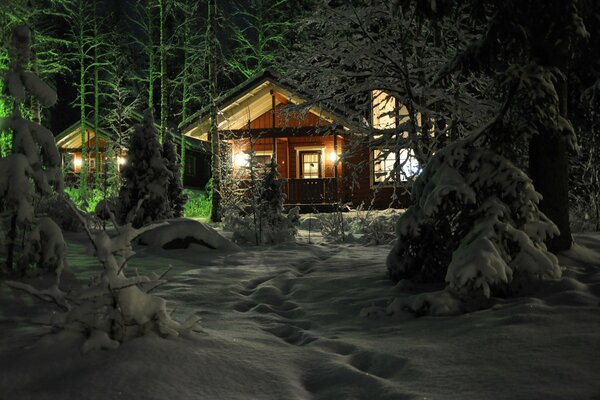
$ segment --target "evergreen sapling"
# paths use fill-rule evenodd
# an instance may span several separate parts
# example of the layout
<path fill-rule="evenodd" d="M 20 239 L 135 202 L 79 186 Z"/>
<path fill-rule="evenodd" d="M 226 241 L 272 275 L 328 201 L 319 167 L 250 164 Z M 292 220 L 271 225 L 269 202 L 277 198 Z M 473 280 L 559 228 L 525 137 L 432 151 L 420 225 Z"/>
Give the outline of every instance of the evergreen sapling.
<path fill-rule="evenodd" d="M 119 214 L 121 222 L 132 221 L 133 226 L 137 228 L 147 224 L 170 216 L 170 210 L 167 192 L 167 187 L 172 175 L 167 166 L 162 154 L 162 147 L 159 142 L 158 132 L 155 127 L 152 111 L 148 109 L 144 114 L 143 124 L 137 124 L 130 138 L 129 149 L 125 164 L 121 171 L 123 182 L 119 195 Z M 138 208 L 137 204 L 144 198 L 143 207 Z"/>

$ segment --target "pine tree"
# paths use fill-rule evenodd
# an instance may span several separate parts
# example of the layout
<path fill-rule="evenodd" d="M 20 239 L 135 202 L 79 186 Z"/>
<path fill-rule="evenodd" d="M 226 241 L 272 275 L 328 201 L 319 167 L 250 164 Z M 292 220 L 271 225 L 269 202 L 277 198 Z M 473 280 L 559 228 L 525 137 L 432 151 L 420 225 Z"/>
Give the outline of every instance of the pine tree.
<path fill-rule="evenodd" d="M 201 109 L 207 98 L 207 80 L 206 71 L 207 51 L 206 32 L 199 28 L 206 25 L 206 21 L 202 19 L 200 3 L 184 1 L 173 1 L 174 13 L 177 27 L 174 37 L 176 43 L 175 47 L 178 51 L 182 64 L 179 74 L 174 78 L 173 83 L 176 95 L 174 97 L 179 113 L 179 125 L 183 126 L 187 121 L 193 110 Z M 180 164 L 185 166 L 186 158 L 186 141 L 182 131 L 181 138 Z M 181 168 L 180 174 L 183 178 L 185 168 Z"/>
<path fill-rule="evenodd" d="M 574 0 L 548 2 L 539 0 L 524 2 L 513 0 L 498 2 L 481 0 L 467 6 L 462 2 L 449 1 L 441 8 L 434 7 L 429 3 L 421 2 L 421 12 L 429 18 L 436 20 L 451 19 L 457 12 L 483 24 L 484 29 L 464 43 L 461 50 L 448 66 L 445 72 L 466 72 L 460 77 L 469 75 L 474 71 L 483 71 L 495 81 L 512 112 L 508 113 L 498 137 L 498 142 L 508 143 L 528 149 L 528 172 L 536 188 L 544 196 L 539 207 L 558 227 L 561 233 L 548 241 L 548 247 L 554 252 L 569 249 L 572 243 L 569 221 L 569 172 L 568 151 L 577 149 L 575 132 L 568 115 L 569 91 L 568 72 L 578 74 L 571 66 L 574 54 L 584 54 L 586 59 L 593 59 L 593 51 L 588 44 L 591 36 L 598 36 L 598 24 L 591 15 L 598 15 L 597 2 Z"/>
<path fill-rule="evenodd" d="M 144 113 L 143 123 L 135 126 L 128 146 L 129 152 L 126 158 L 126 162 L 121 171 L 121 175 L 123 182 L 119 195 L 119 214 L 121 222 L 130 221 L 134 227 L 140 227 L 154 221 L 170 217 L 170 210 L 167 192 L 167 187 L 171 174 L 162 155 L 162 150 L 151 109 Z M 138 210 L 138 202 L 144 198 L 142 205 Z"/>
<path fill-rule="evenodd" d="M 231 29 L 232 53 L 226 64 L 234 71 L 243 77 L 248 78 L 270 67 L 279 66 L 289 53 L 291 41 L 291 34 L 295 25 L 293 21 L 292 12 L 299 11 L 287 0 L 253 0 L 235 4 L 237 9 L 232 14 L 233 18 L 230 22 Z"/>
<path fill-rule="evenodd" d="M 49 240 L 55 240 L 60 247 L 62 239 L 60 228 L 48 218 L 37 219 L 34 213 L 34 202 L 57 191 L 61 192 L 63 186 L 61 161 L 52 133 L 37 123 L 26 120 L 21 115 L 20 106 L 25 102 L 27 90 L 45 107 L 49 107 L 56 103 L 56 93 L 33 73 L 27 70 L 30 59 L 31 33 L 26 26 L 16 26 L 13 30 L 11 53 L 11 66 L 5 77 L 4 84 L 14 101 L 11 116 L 0 121 L 0 130 L 9 129 L 13 132 L 12 139 L 11 154 L 4 158 L 0 158 L 0 211 L 9 217 L 7 244 L 7 271 L 13 271 L 15 256 L 20 249 L 19 262 L 23 269 L 32 263 L 47 264 L 53 261 L 59 274 L 63 259 L 55 260 L 55 248 L 47 246 Z M 17 236 L 22 235 L 24 246 L 19 249 Z"/>

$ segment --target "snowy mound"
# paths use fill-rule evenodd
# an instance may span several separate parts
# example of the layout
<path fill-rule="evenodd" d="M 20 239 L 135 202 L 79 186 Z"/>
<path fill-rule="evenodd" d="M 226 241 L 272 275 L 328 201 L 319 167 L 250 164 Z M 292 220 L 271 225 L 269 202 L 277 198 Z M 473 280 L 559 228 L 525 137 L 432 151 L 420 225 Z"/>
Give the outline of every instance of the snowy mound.
<path fill-rule="evenodd" d="M 173 219 L 168 221 L 168 225 L 159 226 L 141 235 L 137 241 L 138 244 L 167 249 L 176 249 L 187 248 L 192 243 L 201 245 L 207 248 L 228 251 L 237 251 L 241 250 L 239 246 L 224 237 L 211 227 L 199 221 L 183 218 Z"/>

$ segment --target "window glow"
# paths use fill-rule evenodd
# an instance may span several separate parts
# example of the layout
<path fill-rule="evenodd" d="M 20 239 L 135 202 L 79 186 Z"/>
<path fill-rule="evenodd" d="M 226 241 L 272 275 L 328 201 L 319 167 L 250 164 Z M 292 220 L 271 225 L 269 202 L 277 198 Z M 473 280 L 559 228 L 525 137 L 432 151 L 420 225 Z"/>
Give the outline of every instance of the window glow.
<path fill-rule="evenodd" d="M 378 183 L 389 182 L 391 183 L 397 180 L 403 182 L 413 178 L 419 174 L 422 168 L 416 158 L 412 149 L 401 149 L 398 151 L 392 151 L 388 149 L 373 149 L 373 181 Z"/>
<path fill-rule="evenodd" d="M 385 92 L 380 90 L 374 90 L 372 93 L 372 124 L 374 129 L 388 129 L 396 127 L 396 119 L 398 111 L 396 105 L 396 99 L 392 96 Z"/>
<path fill-rule="evenodd" d="M 233 159 L 234 166 L 239 168 L 242 167 L 247 167 L 249 164 L 249 155 L 244 153 L 238 153 L 234 154 Z"/>

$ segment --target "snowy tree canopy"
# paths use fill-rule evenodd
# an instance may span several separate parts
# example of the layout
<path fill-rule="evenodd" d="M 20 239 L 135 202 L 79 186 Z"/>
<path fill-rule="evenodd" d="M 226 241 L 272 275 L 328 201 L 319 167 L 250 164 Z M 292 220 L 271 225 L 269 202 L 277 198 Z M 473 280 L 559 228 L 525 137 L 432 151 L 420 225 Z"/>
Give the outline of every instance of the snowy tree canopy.
<path fill-rule="evenodd" d="M 163 157 L 160 143 L 151 110 L 146 110 L 143 123 L 136 125 L 128 146 L 129 152 L 126 158 L 126 162 L 121 171 L 123 182 L 119 196 L 120 217 L 121 221 L 132 221 L 134 227 L 139 227 L 156 220 L 169 217 L 170 211 L 167 192 L 167 186 L 172 174 L 169 170 Z M 141 199 L 145 199 L 142 207 L 138 209 L 137 205 Z M 138 215 L 129 215 L 136 212 Z"/>
<path fill-rule="evenodd" d="M 6 228 L 2 230 L 7 233 L 7 270 L 13 270 L 13 261 L 18 254 L 21 272 L 33 264 L 46 268 L 56 270 L 58 276 L 63 267 L 64 255 L 64 243 L 60 229 L 52 220 L 45 218 L 37 219 L 34 210 L 34 203 L 56 191 L 62 191 L 63 181 L 60 156 L 51 132 L 37 123 L 26 120 L 21 115 L 20 109 L 29 93 L 46 108 L 56 104 L 57 96 L 52 89 L 34 74 L 27 70 L 30 58 L 31 34 L 26 26 L 14 26 L 10 54 L 12 63 L 4 78 L 4 85 L 14 102 L 11 116 L 0 120 L 0 130 L 12 130 L 12 154 L 0 159 L 0 207 Z M 24 232 L 28 240 L 22 240 L 26 244 L 19 249 L 16 240 L 18 231 Z"/>
<path fill-rule="evenodd" d="M 555 278 L 561 274 L 556 258 L 545 249 L 544 240 L 559 233 L 558 228 L 536 207 L 541 197 L 535 190 L 526 174 L 505 158 L 486 148 L 478 148 L 471 140 L 465 139 L 451 144 L 435 155 L 417 180 L 413 192 L 414 206 L 410 207 L 400 218 L 397 225 L 398 240 L 388 257 L 387 264 L 389 277 L 396 282 L 402 279 L 410 279 L 420 281 L 445 281 L 451 290 L 467 295 L 481 294 L 485 296 L 506 293 L 516 277 Z"/>

